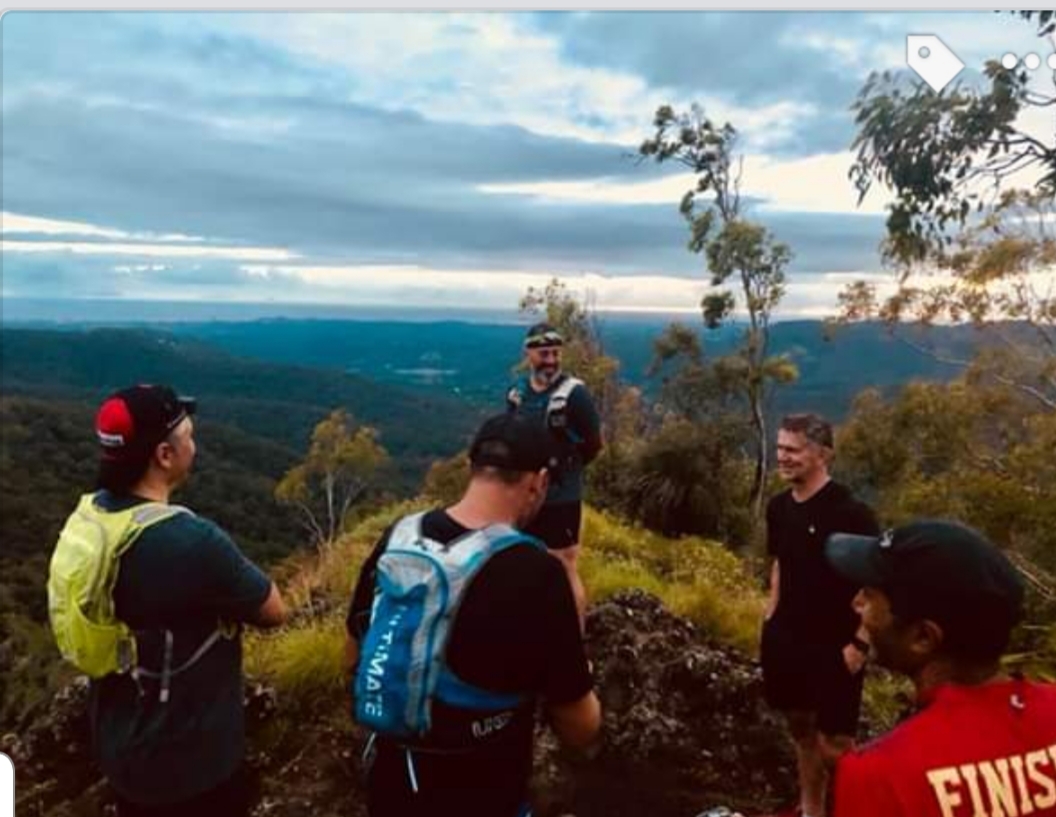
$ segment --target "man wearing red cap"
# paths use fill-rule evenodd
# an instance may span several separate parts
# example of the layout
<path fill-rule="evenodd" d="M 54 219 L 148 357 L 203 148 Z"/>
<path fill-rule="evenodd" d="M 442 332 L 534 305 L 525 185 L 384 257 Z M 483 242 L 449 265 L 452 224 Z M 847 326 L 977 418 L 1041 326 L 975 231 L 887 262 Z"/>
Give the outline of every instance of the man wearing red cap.
<path fill-rule="evenodd" d="M 887 735 L 842 757 L 836 766 L 833 817 L 1056 817 L 1056 685 L 1031 682 L 1004 674 L 1000 663 L 1012 630 L 1021 617 L 1024 585 L 1012 563 L 977 531 L 946 521 L 919 521 L 877 537 L 834 535 L 825 545 L 830 564 L 861 588 L 853 604 L 861 619 L 860 637 L 870 644 L 870 658 L 913 679 L 919 711 Z"/>
<path fill-rule="evenodd" d="M 171 493 L 188 479 L 196 453 L 193 419 L 195 403 L 164 386 L 140 385 L 114 393 L 99 408 L 95 428 L 102 450 L 96 492 L 85 495 L 64 528 L 52 558 L 48 589 L 52 628 L 63 654 L 92 677 L 90 707 L 93 745 L 100 765 L 116 794 L 118 815 L 248 814 L 249 794 L 245 771 L 240 624 L 275 627 L 284 621 L 287 611 L 275 584 L 241 553 L 229 536 L 212 522 L 169 502 Z"/>

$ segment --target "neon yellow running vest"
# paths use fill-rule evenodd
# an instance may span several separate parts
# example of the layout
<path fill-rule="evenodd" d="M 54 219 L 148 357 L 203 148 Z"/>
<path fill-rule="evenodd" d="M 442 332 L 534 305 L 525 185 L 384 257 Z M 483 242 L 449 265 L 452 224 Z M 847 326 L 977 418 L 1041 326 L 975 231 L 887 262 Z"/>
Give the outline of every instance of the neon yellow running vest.
<path fill-rule="evenodd" d="M 128 626 L 115 617 L 113 596 L 121 557 L 147 528 L 177 514 L 191 512 L 181 506 L 150 502 L 119 512 L 107 512 L 94 505 L 94 494 L 84 494 L 61 531 L 50 564 L 47 592 L 51 628 L 63 657 L 91 677 L 98 678 L 109 674 L 135 671 L 137 667 L 137 650 L 134 634 Z"/>

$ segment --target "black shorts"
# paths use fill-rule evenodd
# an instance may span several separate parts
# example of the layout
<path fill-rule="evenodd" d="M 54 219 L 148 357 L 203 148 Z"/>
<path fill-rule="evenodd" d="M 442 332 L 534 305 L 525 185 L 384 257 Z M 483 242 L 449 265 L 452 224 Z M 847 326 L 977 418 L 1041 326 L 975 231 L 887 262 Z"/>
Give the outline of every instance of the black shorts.
<path fill-rule="evenodd" d="M 816 713 L 818 729 L 824 734 L 856 736 L 858 729 L 864 671 L 852 674 L 847 668 L 842 653 L 842 646 L 824 647 L 800 638 L 771 619 L 764 624 L 761 647 L 761 659 L 766 703 L 773 709 Z"/>
<path fill-rule="evenodd" d="M 549 550 L 563 550 L 579 543 L 582 509 L 581 502 L 563 502 L 561 503 L 545 504 L 525 531 L 545 542 Z"/>

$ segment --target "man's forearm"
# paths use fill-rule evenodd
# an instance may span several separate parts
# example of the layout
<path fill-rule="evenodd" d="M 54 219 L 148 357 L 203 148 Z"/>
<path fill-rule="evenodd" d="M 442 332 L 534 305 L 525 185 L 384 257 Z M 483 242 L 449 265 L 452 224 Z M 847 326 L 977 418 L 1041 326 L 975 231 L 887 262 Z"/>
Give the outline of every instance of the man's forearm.
<path fill-rule="evenodd" d="M 579 454 L 584 465 L 588 465 L 598 456 L 604 445 L 603 439 L 600 432 L 595 432 L 584 435 L 583 440 L 579 445 Z"/>

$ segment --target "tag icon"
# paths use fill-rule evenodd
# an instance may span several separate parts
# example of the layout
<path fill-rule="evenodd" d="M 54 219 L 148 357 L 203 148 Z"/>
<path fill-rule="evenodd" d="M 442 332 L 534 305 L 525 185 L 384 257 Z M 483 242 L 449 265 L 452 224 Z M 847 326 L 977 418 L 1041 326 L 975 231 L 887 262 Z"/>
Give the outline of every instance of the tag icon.
<path fill-rule="evenodd" d="M 907 65 L 937 92 L 941 92 L 964 68 L 965 64 L 935 35 L 907 35 Z"/>
<path fill-rule="evenodd" d="M 14 766 L 11 760 L 6 754 L 0 753 L 0 817 L 14 817 L 14 810 L 15 796 L 14 787 L 15 779 Z"/>

